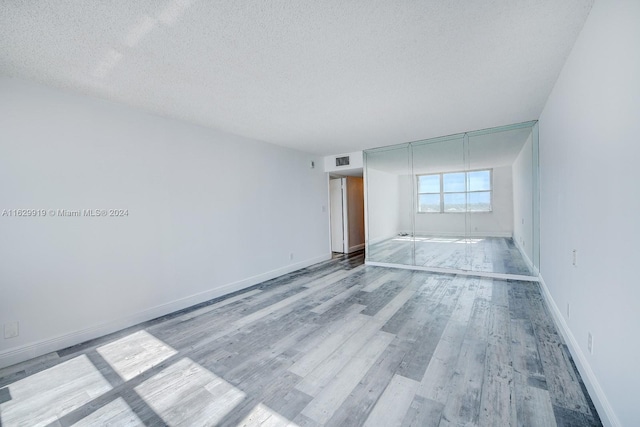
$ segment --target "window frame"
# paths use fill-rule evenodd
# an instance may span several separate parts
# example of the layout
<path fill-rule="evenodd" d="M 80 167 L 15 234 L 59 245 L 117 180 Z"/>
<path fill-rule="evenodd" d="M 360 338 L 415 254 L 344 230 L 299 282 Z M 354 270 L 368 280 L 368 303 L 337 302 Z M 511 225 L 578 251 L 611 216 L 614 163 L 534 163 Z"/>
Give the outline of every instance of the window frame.
<path fill-rule="evenodd" d="M 449 214 L 472 213 L 489 213 L 493 212 L 493 193 L 494 189 L 493 172 L 493 168 L 483 168 L 481 169 L 467 170 L 420 174 L 416 174 L 416 213 L 421 214 Z M 484 172 L 489 171 L 489 180 L 490 186 L 489 190 L 476 190 L 472 191 L 468 190 L 468 174 L 472 172 Z M 488 191 L 490 198 L 490 210 L 473 211 L 469 210 L 468 195 L 472 193 L 487 193 Z M 464 172 L 465 191 L 444 192 L 444 175 L 453 174 L 458 174 Z M 445 194 L 464 194 L 467 208 L 463 211 L 457 211 L 453 212 L 445 210 L 444 198 Z M 435 212 L 423 211 L 420 210 L 420 195 L 439 195 L 440 197 L 440 210 Z M 440 189 L 439 193 L 433 192 L 420 192 L 420 176 L 439 176 Z"/>

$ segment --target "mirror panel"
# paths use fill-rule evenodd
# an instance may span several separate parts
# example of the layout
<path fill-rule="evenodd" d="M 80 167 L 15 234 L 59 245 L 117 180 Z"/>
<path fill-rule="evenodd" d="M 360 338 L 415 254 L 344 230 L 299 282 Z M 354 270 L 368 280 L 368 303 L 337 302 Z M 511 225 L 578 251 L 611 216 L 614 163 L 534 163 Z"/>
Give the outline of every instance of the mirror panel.
<path fill-rule="evenodd" d="M 466 269 L 466 255 L 464 242 L 465 234 L 465 217 L 466 201 L 464 196 L 465 176 L 464 135 L 448 137 L 411 143 L 414 179 L 416 183 L 416 197 L 418 204 L 413 207 L 415 230 L 415 266 L 443 269 Z"/>
<path fill-rule="evenodd" d="M 536 121 L 526 123 L 426 140 L 365 151 L 365 168 L 367 219 L 367 262 L 408 265 L 435 271 L 466 272 L 514 276 L 537 276 L 539 267 L 538 146 L 538 130 Z"/>
<path fill-rule="evenodd" d="M 511 128 L 490 132 L 468 133 L 468 206 L 467 217 L 469 244 L 470 270 L 480 272 L 519 275 L 533 275 L 531 256 L 524 257 L 524 248 L 532 248 L 532 222 L 530 217 L 532 196 L 530 160 L 531 156 L 531 126 Z M 529 212 L 526 216 L 522 210 Z"/>
<path fill-rule="evenodd" d="M 411 165 L 409 145 L 405 144 L 365 152 L 366 211 L 367 237 L 366 260 L 376 262 L 409 265 L 414 265 L 413 220 L 406 206 L 413 206 L 413 185 L 411 179 Z"/>

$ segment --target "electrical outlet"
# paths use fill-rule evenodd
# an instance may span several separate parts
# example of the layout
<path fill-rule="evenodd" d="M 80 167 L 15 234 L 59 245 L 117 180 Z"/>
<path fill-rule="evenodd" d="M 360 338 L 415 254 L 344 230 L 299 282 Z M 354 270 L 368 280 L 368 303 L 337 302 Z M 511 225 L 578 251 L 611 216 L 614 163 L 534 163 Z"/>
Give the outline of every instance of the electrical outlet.
<path fill-rule="evenodd" d="M 593 336 L 591 332 L 588 332 L 588 350 L 590 354 L 593 354 Z"/>
<path fill-rule="evenodd" d="M 572 252 L 572 264 L 575 268 L 577 265 L 577 249 L 573 249 Z"/>
<path fill-rule="evenodd" d="M 522 225 L 524 225 L 525 221 L 523 217 L 521 221 Z"/>
<path fill-rule="evenodd" d="M 13 338 L 18 336 L 19 334 L 19 325 L 17 321 L 16 322 L 12 322 L 4 324 L 4 338 L 7 339 Z"/>
<path fill-rule="evenodd" d="M 292 260 L 294 259 L 294 253 L 290 253 L 289 255 L 289 259 Z"/>
<path fill-rule="evenodd" d="M 566 311 L 567 315 L 567 319 L 570 319 L 571 314 L 570 309 L 570 303 L 567 303 Z"/>

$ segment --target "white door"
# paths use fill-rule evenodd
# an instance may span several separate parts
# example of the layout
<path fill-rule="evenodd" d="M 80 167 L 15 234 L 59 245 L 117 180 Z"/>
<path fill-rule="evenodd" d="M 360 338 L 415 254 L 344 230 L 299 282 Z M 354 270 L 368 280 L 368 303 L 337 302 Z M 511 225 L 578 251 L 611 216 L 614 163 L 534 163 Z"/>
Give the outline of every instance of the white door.
<path fill-rule="evenodd" d="M 330 211 L 331 233 L 331 251 L 345 253 L 344 242 L 344 229 L 343 206 L 343 179 L 332 179 L 330 182 Z"/>

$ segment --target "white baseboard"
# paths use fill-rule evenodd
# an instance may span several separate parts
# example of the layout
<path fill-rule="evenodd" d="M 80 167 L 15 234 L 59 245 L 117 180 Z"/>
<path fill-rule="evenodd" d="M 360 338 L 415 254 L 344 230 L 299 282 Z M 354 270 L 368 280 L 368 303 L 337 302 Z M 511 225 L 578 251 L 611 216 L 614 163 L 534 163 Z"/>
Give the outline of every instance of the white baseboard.
<path fill-rule="evenodd" d="M 289 265 L 212 289 L 140 311 L 134 314 L 86 328 L 60 335 L 33 343 L 1 351 L 0 356 L 0 369 L 40 356 L 91 340 L 135 325 L 158 317 L 163 316 L 224 295 L 244 289 L 257 284 L 320 262 L 331 259 L 331 253 Z"/>
<path fill-rule="evenodd" d="M 539 281 L 543 296 L 557 327 L 561 333 L 568 347 L 580 374 L 596 408 L 604 426 L 620 427 L 621 424 L 614 412 L 591 367 L 586 357 L 566 322 L 562 313 L 556 304 L 542 276 L 539 274 Z"/>

